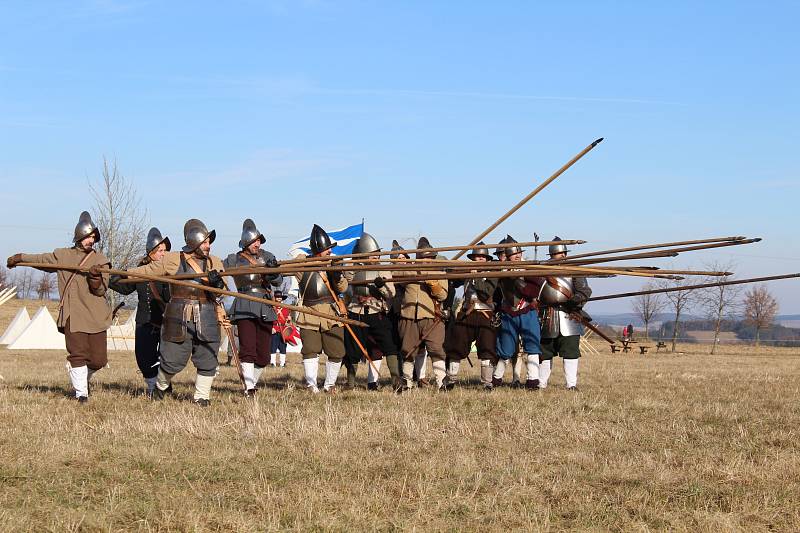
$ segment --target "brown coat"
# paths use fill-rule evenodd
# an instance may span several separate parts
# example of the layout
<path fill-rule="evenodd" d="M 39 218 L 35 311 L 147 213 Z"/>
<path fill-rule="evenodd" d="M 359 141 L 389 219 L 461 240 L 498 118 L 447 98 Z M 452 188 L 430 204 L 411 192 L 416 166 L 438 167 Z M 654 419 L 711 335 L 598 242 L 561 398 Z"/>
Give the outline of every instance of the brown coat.
<path fill-rule="evenodd" d="M 403 297 L 401 307 L 401 317 L 414 320 L 418 320 L 428 318 L 435 318 L 437 305 L 446 299 L 448 290 L 448 282 L 446 279 L 430 281 L 442 290 L 433 292 L 426 282 L 408 283 L 404 285 Z M 415 274 L 407 270 L 406 272 L 398 272 L 396 276 L 411 275 Z M 423 271 L 419 274 L 427 274 L 431 271 Z"/>
<path fill-rule="evenodd" d="M 145 265 L 128 269 L 129 273 L 140 273 L 160 276 L 176 274 L 180 266 L 181 252 L 166 252 L 162 259 L 158 261 L 151 262 Z M 214 270 L 223 271 L 224 267 L 221 259 L 217 256 L 209 255 L 209 262 L 210 260 L 209 270 Z"/>
<path fill-rule="evenodd" d="M 104 296 L 108 286 L 109 278 L 107 274 L 102 274 L 102 283 L 98 289 L 92 292 L 87 281 L 89 273 L 58 270 L 57 274 L 59 293 L 63 300 L 63 304 L 60 310 L 57 322 L 59 329 L 63 331 L 69 319 L 70 331 L 84 333 L 99 333 L 107 330 L 111 323 L 112 317 L 112 311 Z M 34 254 L 22 254 L 22 261 L 29 262 L 77 266 L 86 256 L 85 252 L 74 247 L 56 249 L 52 253 Z M 82 266 L 89 267 L 96 265 L 104 266 L 110 264 L 109 260 L 102 254 L 95 251 Z M 75 275 L 65 295 L 64 292 L 68 279 Z"/>

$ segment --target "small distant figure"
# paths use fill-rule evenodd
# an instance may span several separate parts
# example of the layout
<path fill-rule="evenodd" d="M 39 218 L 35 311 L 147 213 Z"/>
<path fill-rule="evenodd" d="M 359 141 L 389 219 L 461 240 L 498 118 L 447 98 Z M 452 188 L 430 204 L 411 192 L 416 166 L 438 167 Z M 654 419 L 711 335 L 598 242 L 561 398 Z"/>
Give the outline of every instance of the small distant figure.
<path fill-rule="evenodd" d="M 623 340 L 628 341 L 632 340 L 634 332 L 634 328 L 632 324 L 629 324 L 623 328 Z"/>

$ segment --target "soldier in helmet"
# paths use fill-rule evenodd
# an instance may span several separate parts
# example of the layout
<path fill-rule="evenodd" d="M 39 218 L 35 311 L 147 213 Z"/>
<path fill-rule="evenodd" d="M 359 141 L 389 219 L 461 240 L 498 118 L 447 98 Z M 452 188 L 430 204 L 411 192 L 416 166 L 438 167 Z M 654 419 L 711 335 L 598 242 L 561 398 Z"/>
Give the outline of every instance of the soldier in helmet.
<path fill-rule="evenodd" d="M 135 320 L 136 325 L 135 338 L 135 353 L 137 365 L 144 378 L 147 396 L 152 397 L 155 388 L 160 356 L 159 348 L 161 327 L 163 322 L 163 312 L 170 297 L 169 284 L 151 281 L 143 281 L 136 283 L 120 283 L 120 275 L 111 275 L 110 280 L 110 289 L 124 295 L 130 295 L 135 289 L 138 297 L 138 302 Z M 145 243 L 145 255 L 139 263 L 139 266 L 160 260 L 166 252 L 171 251 L 171 243 L 168 237 L 163 237 L 158 228 L 154 227 L 149 230 Z"/>
<path fill-rule="evenodd" d="M 347 274 L 348 281 L 355 281 L 357 285 L 351 285 L 349 289 L 351 296 L 348 306 L 348 317 L 369 324 L 368 328 L 355 326 L 351 327 L 359 342 L 368 352 L 376 370 L 380 371 L 384 356 L 395 388 L 398 391 L 402 384 L 400 376 L 399 350 L 394 341 L 391 321 L 388 315 L 395 295 L 394 283 L 385 281 L 392 273 L 385 271 L 358 270 Z M 346 357 L 345 364 L 348 371 L 348 388 L 355 387 L 355 377 L 358 364 L 363 356 L 363 352 L 351 334 L 347 332 L 345 336 Z M 352 253 L 379 253 L 381 249 L 374 237 L 364 232 L 355 245 Z M 368 365 L 368 390 L 378 390 L 379 375 L 374 372 L 373 365 Z M 370 255 L 368 259 L 380 259 L 380 255 Z"/>
<path fill-rule="evenodd" d="M 302 346 L 301 350 L 307 387 L 311 392 L 318 393 L 318 372 L 319 358 L 323 350 L 327 357 L 323 389 L 327 392 L 334 392 L 337 378 L 345 355 L 344 332 L 341 323 L 320 317 L 299 313 L 297 322 L 300 332 Z M 339 270 L 329 272 L 306 272 L 298 274 L 300 297 L 304 306 L 329 314 L 336 314 L 342 312 L 336 305 L 339 297 L 347 288 L 347 280 Z M 331 255 L 332 250 L 336 245 L 322 228 L 315 224 L 312 229 L 310 240 L 311 257 L 326 257 Z"/>
<path fill-rule="evenodd" d="M 553 356 L 562 356 L 567 390 L 577 390 L 578 364 L 580 355 L 580 340 L 583 329 L 582 323 L 577 317 L 583 313 L 582 308 L 591 296 L 592 292 L 585 277 L 546 277 L 538 297 L 541 307 L 542 342 L 541 340 L 542 353 L 540 367 L 540 387 L 546 387 L 551 372 Z M 565 259 L 569 250 L 563 243 L 549 245 L 549 254 L 552 261 Z M 562 241 L 557 235 L 552 241 Z"/>
<path fill-rule="evenodd" d="M 448 387 L 449 382 L 447 378 L 444 347 L 445 327 L 441 311 L 441 303 L 446 299 L 448 292 L 448 284 L 446 279 L 432 279 L 424 281 L 406 284 L 402 301 L 399 329 L 402 340 L 403 374 L 406 389 L 413 385 L 414 361 L 421 346 L 425 347 L 432 362 L 433 372 L 438 390 Z M 416 254 L 417 259 L 436 259 L 438 255 L 434 252 L 422 251 Z M 426 237 L 421 237 L 417 245 L 418 249 L 433 248 Z M 438 274 L 438 271 L 424 270 L 420 274 Z"/>
<path fill-rule="evenodd" d="M 496 342 L 498 359 L 493 378 L 494 385 L 501 384 L 506 364 L 517 352 L 519 342 L 521 339 L 527 370 L 526 389 L 539 389 L 538 366 L 541 352 L 540 341 L 540 326 L 534 305 L 541 285 L 539 278 L 522 276 L 518 277 L 501 278 L 499 283 L 502 293 L 502 303 L 500 309 L 501 323 Z M 505 261 L 521 261 L 523 251 L 509 235 L 505 252 Z"/>
<path fill-rule="evenodd" d="M 475 342 L 481 367 L 481 381 L 487 389 L 492 387 L 492 376 L 497 359 L 496 350 L 496 331 L 493 325 L 494 305 L 493 297 L 499 281 L 493 278 L 476 277 L 465 281 L 462 305 L 447 333 L 445 345 L 448 363 L 448 375 L 452 383 L 457 377 L 461 361 L 468 357 L 473 342 Z M 478 264 L 491 261 L 492 257 L 483 242 L 479 242 L 467 257 Z"/>
<path fill-rule="evenodd" d="M 220 325 L 227 321 L 213 294 L 202 289 L 204 285 L 223 289 L 225 284 L 220 273 L 224 268 L 220 258 L 209 254 L 216 235 L 214 230 L 209 232 L 204 223 L 197 219 L 190 219 L 184 226 L 185 246 L 178 252 L 167 251 L 161 259 L 127 270 L 131 274 L 139 273 L 155 275 L 202 274 L 202 278 L 193 280 L 198 288 L 175 285 L 171 286 L 171 298 L 165 309 L 161 331 L 160 362 L 153 398 L 159 401 L 172 391 L 171 382 L 175 374 L 183 370 L 190 358 L 197 371 L 195 383 L 194 402 L 203 407 L 209 406 L 211 389 L 218 366 L 217 354 L 220 342 Z"/>
<path fill-rule="evenodd" d="M 512 387 L 516 388 L 521 386 L 523 359 L 520 355 L 519 348 L 510 360 L 512 368 Z M 494 300 L 496 307 L 496 314 L 499 318 L 500 307 L 503 299 L 499 282 L 494 295 Z M 506 257 L 505 248 L 497 247 L 494 253 L 498 261 L 506 261 Z M 509 234 L 497 244 L 505 244 L 515 241 Z"/>
<path fill-rule="evenodd" d="M 235 299 L 231 308 L 230 320 L 237 326 L 239 345 L 239 357 L 246 388 L 245 395 L 251 397 L 255 394 L 256 386 L 264 369 L 270 362 L 273 323 L 277 318 L 275 311 L 271 305 L 243 299 Z M 278 262 L 271 252 L 261 249 L 266 240 L 263 234 L 259 232 L 251 218 L 243 222 L 242 236 L 239 242 L 240 251 L 229 255 L 222 263 L 227 271 L 236 268 L 257 267 L 277 268 Z M 240 274 L 233 277 L 238 292 L 253 296 L 271 299 L 273 290 L 281 285 L 283 277 L 279 274 Z"/>
<path fill-rule="evenodd" d="M 57 270 L 60 299 L 57 325 L 60 332 L 65 335 L 69 376 L 78 402 L 88 402 L 88 383 L 92 375 L 107 364 L 107 330 L 112 320 L 112 312 L 105 298 L 110 276 L 97 272 Z M 109 267 L 110 261 L 93 247 L 100 241 L 100 233 L 88 212 L 83 211 L 74 230 L 73 245 L 68 248 L 59 248 L 50 253 L 34 254 L 19 253 L 8 258 L 7 267 L 14 268 L 18 263 L 26 262 L 88 267 Z"/>

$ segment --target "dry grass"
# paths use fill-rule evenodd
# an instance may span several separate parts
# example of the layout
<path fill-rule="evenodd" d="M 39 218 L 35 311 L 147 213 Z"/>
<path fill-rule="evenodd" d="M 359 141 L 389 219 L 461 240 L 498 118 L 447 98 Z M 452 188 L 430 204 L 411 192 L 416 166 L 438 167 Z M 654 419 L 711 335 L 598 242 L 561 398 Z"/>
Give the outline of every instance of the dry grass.
<path fill-rule="evenodd" d="M 239 398 L 233 369 L 222 369 L 211 409 L 200 409 L 189 403 L 191 369 L 178 376 L 177 391 L 182 399 L 152 403 L 139 396 L 140 382 L 131 353 L 111 354 L 111 368 L 98 373 L 90 404 L 82 407 L 69 398 L 63 353 L 0 352 L 0 487 L 0 529 L 4 531 L 136 531 L 309 530 L 715 530 L 798 530 L 800 526 L 800 370 L 797 350 L 724 347 L 733 353 L 711 357 L 701 353 L 583 357 L 580 393 L 566 392 L 559 363 L 551 388 L 534 394 L 504 389 L 488 394 L 475 387 L 438 395 L 424 390 L 401 396 L 363 391 L 312 396 L 294 387 L 303 370 L 296 357 L 285 370 L 267 370 L 267 389 L 252 403 Z M 467 367 L 469 380 L 477 381 L 477 373 Z M 706 349 L 685 344 L 685 350 Z"/>

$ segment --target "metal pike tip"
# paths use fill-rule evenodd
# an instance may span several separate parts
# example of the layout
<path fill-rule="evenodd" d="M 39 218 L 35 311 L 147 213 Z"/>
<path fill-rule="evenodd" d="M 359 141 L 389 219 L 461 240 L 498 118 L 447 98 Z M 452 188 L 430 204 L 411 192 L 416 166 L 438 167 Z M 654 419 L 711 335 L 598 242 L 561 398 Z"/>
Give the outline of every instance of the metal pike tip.
<path fill-rule="evenodd" d="M 593 148 L 595 146 L 604 140 L 605 139 L 601 137 L 594 141 L 592 144 Z"/>

